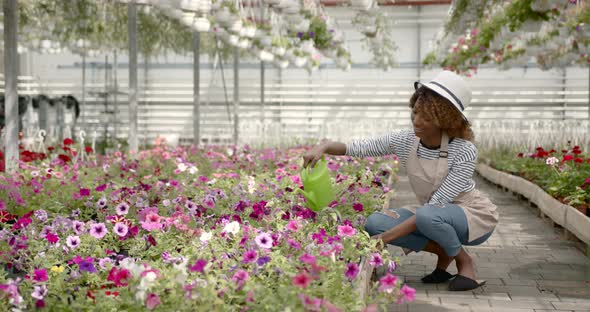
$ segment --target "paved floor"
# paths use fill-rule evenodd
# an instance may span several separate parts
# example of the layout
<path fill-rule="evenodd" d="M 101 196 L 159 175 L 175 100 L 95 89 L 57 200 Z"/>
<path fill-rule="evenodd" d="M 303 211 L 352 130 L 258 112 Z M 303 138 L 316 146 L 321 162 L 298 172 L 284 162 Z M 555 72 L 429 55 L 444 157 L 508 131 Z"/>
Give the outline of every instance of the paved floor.
<path fill-rule="evenodd" d="M 474 291 L 458 292 L 447 291 L 448 283 L 434 285 L 421 283 L 420 278 L 433 270 L 436 262 L 436 256 L 425 252 L 413 253 L 405 257 L 400 247 L 390 247 L 389 251 L 399 257 L 400 268 L 396 275 L 405 277 L 407 283 L 417 290 L 416 301 L 407 305 L 390 305 L 390 311 L 496 311 L 500 312 L 567 311 L 590 311 L 590 262 L 579 242 L 565 240 L 559 229 L 555 228 L 546 220 L 541 219 L 536 213 L 536 208 L 529 207 L 527 203 L 477 177 L 477 188 L 491 195 L 492 201 L 499 207 L 500 222 L 491 238 L 483 245 L 466 248 L 476 261 L 477 279 L 486 279 L 487 285 Z M 407 180 L 407 176 L 400 176 L 395 188 L 398 196 L 393 200 L 392 207 L 401 207 L 417 203 Z M 456 273 L 455 263 L 452 263 L 449 272 Z"/>

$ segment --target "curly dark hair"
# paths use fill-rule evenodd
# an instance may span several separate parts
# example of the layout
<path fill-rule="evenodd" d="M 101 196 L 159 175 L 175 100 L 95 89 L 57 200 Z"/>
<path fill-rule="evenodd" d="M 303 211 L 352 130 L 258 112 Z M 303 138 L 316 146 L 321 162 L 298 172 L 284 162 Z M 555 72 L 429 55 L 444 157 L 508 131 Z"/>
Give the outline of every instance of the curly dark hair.
<path fill-rule="evenodd" d="M 416 110 L 419 113 L 426 119 L 433 123 L 443 131 L 447 132 L 448 136 L 460 138 L 474 142 L 474 134 L 468 121 L 463 118 L 461 112 L 458 111 L 450 101 L 431 90 L 421 85 L 415 92 L 410 99 L 409 107 Z"/>

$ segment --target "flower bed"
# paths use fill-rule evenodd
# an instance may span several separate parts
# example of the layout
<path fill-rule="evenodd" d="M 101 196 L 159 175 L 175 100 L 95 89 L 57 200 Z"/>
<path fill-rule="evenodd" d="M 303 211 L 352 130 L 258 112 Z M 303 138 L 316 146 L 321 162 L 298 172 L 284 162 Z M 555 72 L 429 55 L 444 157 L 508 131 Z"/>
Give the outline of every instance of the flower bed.
<path fill-rule="evenodd" d="M 538 147 L 532 152 L 518 152 L 508 148 L 498 149 L 481 154 L 493 168 L 521 177 L 541 187 L 544 191 L 563 203 L 574 207 L 587 216 L 590 215 L 588 208 L 590 204 L 590 156 L 584 154 L 578 146 L 558 151 L 554 149 L 546 150 L 542 147 Z"/>
<path fill-rule="evenodd" d="M 21 309 L 50 307 L 54 310 L 118 309 L 131 310 L 216 310 L 219 305 L 225 310 L 275 310 L 279 307 L 301 310 L 377 310 L 380 304 L 413 300 L 414 291 L 392 275 L 396 265 L 385 250 L 381 251 L 362 229 L 366 216 L 382 206 L 382 201 L 389 190 L 383 183 L 395 170 L 371 158 L 358 161 L 345 157 L 330 159 L 329 166 L 333 174 L 337 197 L 331 205 L 318 212 L 306 209 L 304 199 L 295 189 L 302 186 L 298 176 L 302 147 L 285 150 L 213 147 L 201 150 L 194 148 L 168 149 L 162 145 L 130 157 L 117 153 L 82 163 L 72 163 L 72 159 L 49 157 L 52 161 L 22 163 L 16 175 L 0 175 L 0 304 Z M 367 303 L 360 299 L 354 285 L 359 278 L 359 264 L 364 257 L 372 267 L 387 266 L 390 273 L 372 284 Z"/>

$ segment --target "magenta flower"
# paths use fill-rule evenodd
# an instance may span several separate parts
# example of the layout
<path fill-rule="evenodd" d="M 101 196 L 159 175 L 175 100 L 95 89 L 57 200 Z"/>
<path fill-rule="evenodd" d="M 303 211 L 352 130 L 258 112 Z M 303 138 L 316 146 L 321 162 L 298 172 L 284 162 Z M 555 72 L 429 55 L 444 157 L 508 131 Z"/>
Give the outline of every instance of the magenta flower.
<path fill-rule="evenodd" d="M 355 229 L 349 225 L 345 225 L 343 226 L 338 226 L 338 235 L 342 237 L 353 237 L 356 233 L 356 229 Z"/>
<path fill-rule="evenodd" d="M 287 242 L 291 248 L 297 249 L 297 250 L 301 249 L 301 244 L 295 240 L 289 238 L 287 241 Z"/>
<path fill-rule="evenodd" d="M 416 300 L 415 299 L 415 295 L 416 291 L 414 288 L 407 286 L 409 285 L 404 284 L 401 289 L 401 293 L 403 296 L 404 301 L 408 302 Z"/>
<path fill-rule="evenodd" d="M 85 197 L 89 196 L 90 194 L 90 189 L 81 188 L 79 191 L 79 195 Z"/>
<path fill-rule="evenodd" d="M 156 308 L 157 306 L 161 304 L 161 303 L 160 299 L 158 295 L 153 293 L 149 293 L 146 299 L 146 308 L 150 310 L 152 310 Z"/>
<path fill-rule="evenodd" d="M 192 272 L 198 272 L 203 273 L 204 271 L 205 266 L 207 265 L 207 261 L 199 258 L 193 266 L 189 266 L 189 270 Z"/>
<path fill-rule="evenodd" d="M 91 227 L 89 233 L 94 237 L 98 239 L 102 239 L 107 233 L 107 229 L 104 223 L 98 223 L 91 225 Z"/>
<path fill-rule="evenodd" d="M 265 233 L 262 233 L 255 237 L 255 241 L 257 245 L 261 248 L 270 249 L 272 246 L 273 242 L 272 238 L 269 234 Z"/>
<path fill-rule="evenodd" d="M 312 255 L 306 253 L 301 256 L 300 256 L 299 260 L 304 263 L 309 264 L 315 264 L 316 262 L 316 257 Z"/>
<path fill-rule="evenodd" d="M 392 293 L 396 286 L 396 285 L 398 278 L 395 276 L 388 273 L 379 280 L 379 291 L 383 292 Z"/>
<path fill-rule="evenodd" d="M 233 275 L 232 280 L 233 281 L 237 283 L 238 287 L 240 287 L 248 280 L 249 276 L 248 272 L 240 269 Z"/>
<path fill-rule="evenodd" d="M 307 273 L 303 272 L 293 277 L 292 282 L 293 285 L 297 287 L 304 288 L 305 288 L 312 282 L 312 278 Z"/>
<path fill-rule="evenodd" d="M 359 203 L 355 203 L 354 205 L 353 203 L 353 209 L 357 212 L 362 212 L 364 210 L 364 206 L 363 205 Z"/>
<path fill-rule="evenodd" d="M 207 196 L 203 201 L 203 205 L 208 208 L 213 209 L 211 208 L 215 208 L 215 201 L 213 197 L 209 196 Z"/>
<path fill-rule="evenodd" d="M 299 222 L 296 220 L 291 220 L 286 227 L 288 229 L 294 232 L 297 232 L 299 230 L 300 226 Z"/>
<path fill-rule="evenodd" d="M 129 205 L 127 202 L 122 202 L 118 204 L 115 209 L 116 210 L 116 214 L 122 216 L 122 215 L 126 215 L 129 211 L 130 206 Z"/>
<path fill-rule="evenodd" d="M 243 263 L 249 263 L 255 261 L 257 257 L 257 254 L 255 250 L 249 250 L 245 252 L 243 256 Z"/>
<path fill-rule="evenodd" d="M 346 266 L 345 272 L 345 276 L 351 280 L 355 279 L 359 272 L 359 268 L 357 263 L 348 263 Z"/>
<path fill-rule="evenodd" d="M 39 270 L 34 270 L 33 280 L 37 282 L 44 282 L 48 280 L 47 272 L 46 269 L 37 269 Z"/>
<path fill-rule="evenodd" d="M 58 242 L 59 242 L 59 237 L 57 235 L 50 232 L 45 236 L 45 237 L 49 243 L 54 244 Z"/>
<path fill-rule="evenodd" d="M 66 245 L 71 248 L 74 249 L 80 246 L 80 240 L 79 236 L 68 236 L 66 240 Z"/>
<path fill-rule="evenodd" d="M 371 256 L 369 263 L 372 266 L 376 268 L 377 267 L 381 267 L 379 266 L 383 265 L 383 261 L 381 255 L 378 253 L 373 253 Z"/>

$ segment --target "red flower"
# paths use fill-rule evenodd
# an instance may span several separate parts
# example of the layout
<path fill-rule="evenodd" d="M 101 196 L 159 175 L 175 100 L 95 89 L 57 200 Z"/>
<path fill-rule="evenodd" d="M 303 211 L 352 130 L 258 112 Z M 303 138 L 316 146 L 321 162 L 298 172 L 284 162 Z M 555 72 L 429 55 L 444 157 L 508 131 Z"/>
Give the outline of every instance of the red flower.
<path fill-rule="evenodd" d="M 581 158 L 576 158 L 575 157 L 574 162 L 579 163 L 583 163 L 583 159 Z"/>
<path fill-rule="evenodd" d="M 88 153 L 93 153 L 93 151 L 92 147 L 88 146 L 85 147 L 85 152 Z"/>
<path fill-rule="evenodd" d="M 564 155 L 562 162 L 573 160 L 575 158 L 571 155 Z"/>
<path fill-rule="evenodd" d="M 517 157 L 520 158 L 524 157 L 523 156 L 523 153 L 518 153 Z"/>
<path fill-rule="evenodd" d="M 562 150 L 562 154 L 563 152 L 564 154 L 568 152 L 567 150 Z"/>
<path fill-rule="evenodd" d="M 49 150 L 47 151 L 51 151 L 50 152 L 54 150 L 54 147 L 51 147 L 51 146 L 47 148 Z"/>
<path fill-rule="evenodd" d="M 70 145 L 74 143 L 74 141 L 70 138 L 66 138 L 65 140 L 64 138 L 63 144 L 66 145 Z"/>
<path fill-rule="evenodd" d="M 554 153 L 557 151 L 554 149 L 552 149 L 548 152 L 550 153 Z"/>
<path fill-rule="evenodd" d="M 59 154 L 58 157 L 60 159 L 65 162 L 67 162 L 71 161 L 71 158 L 68 156 L 63 154 Z"/>
<path fill-rule="evenodd" d="M 582 152 L 582 151 L 578 149 L 575 149 L 571 152 L 577 155 L 581 154 Z"/>
<path fill-rule="evenodd" d="M 536 157 L 540 158 L 544 158 L 544 156 L 548 156 L 549 154 L 549 153 L 543 150 L 541 151 L 539 151 L 536 156 Z"/>
<path fill-rule="evenodd" d="M 543 148 L 541 147 L 537 147 L 536 150 L 539 151 L 543 151 Z"/>

